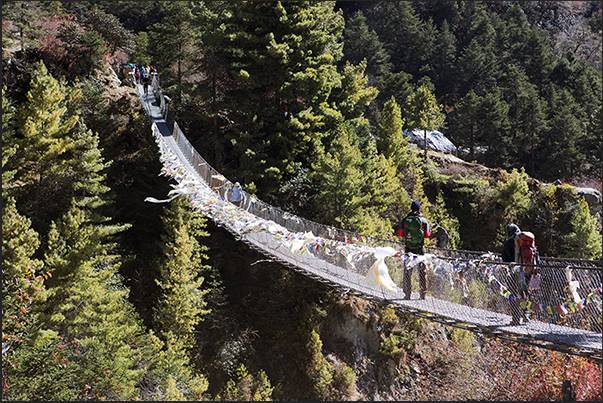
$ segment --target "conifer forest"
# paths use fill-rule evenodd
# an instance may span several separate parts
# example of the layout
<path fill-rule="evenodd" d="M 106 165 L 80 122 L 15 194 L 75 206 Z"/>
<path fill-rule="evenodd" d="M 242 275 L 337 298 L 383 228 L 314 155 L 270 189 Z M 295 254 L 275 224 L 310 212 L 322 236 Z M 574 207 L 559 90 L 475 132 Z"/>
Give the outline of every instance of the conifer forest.
<path fill-rule="evenodd" d="M 168 203 L 145 203 L 147 196 L 163 200 L 173 187 L 160 172 L 162 166 L 145 111 L 127 73 L 128 66 L 154 66 L 176 121 L 193 145 L 213 167 L 263 201 L 314 222 L 394 241 L 398 225 L 416 199 L 432 229 L 446 229 L 449 249 L 501 252 L 508 222 L 535 233 L 540 256 L 602 260 L 602 1 L 11 1 L 2 2 L 2 398 L 6 401 L 156 400 L 161 401 L 493 400 L 510 401 L 566 400 L 561 385 L 571 380 L 573 400 L 602 400 L 601 361 L 482 335 L 437 323 L 339 291 L 266 258 L 178 198 Z M 439 152 L 411 142 L 407 134 L 415 129 L 440 132 L 456 146 L 456 152 Z M 588 202 L 579 189 L 590 189 L 599 199 Z"/>

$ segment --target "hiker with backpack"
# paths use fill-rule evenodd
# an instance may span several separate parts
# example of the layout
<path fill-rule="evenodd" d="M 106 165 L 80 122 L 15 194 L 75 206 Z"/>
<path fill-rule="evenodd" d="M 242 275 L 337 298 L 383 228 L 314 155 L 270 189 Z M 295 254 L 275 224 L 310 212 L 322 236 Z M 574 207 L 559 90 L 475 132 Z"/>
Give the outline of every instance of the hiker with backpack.
<path fill-rule="evenodd" d="M 426 238 L 429 238 L 431 234 L 428 222 L 423 216 L 420 209 L 421 207 L 418 201 L 411 202 L 411 210 L 406 217 L 404 217 L 400 223 L 397 233 L 400 237 L 404 239 L 406 253 L 413 253 L 419 255 L 425 255 L 424 243 Z M 423 261 L 418 265 L 419 271 L 420 299 L 425 299 L 426 289 L 426 267 Z M 403 276 L 403 291 L 405 295 L 404 299 L 410 299 L 411 294 L 412 276 L 412 270 L 406 269 Z"/>
<path fill-rule="evenodd" d="M 503 245 L 501 257 L 503 262 L 513 262 L 521 265 L 512 267 L 513 272 L 510 275 L 510 290 L 513 295 L 519 299 L 527 301 L 529 298 L 529 292 L 532 276 L 537 275 L 538 269 L 536 265 L 540 264 L 538 253 L 534 240 L 535 240 L 534 234 L 528 231 L 521 231 L 517 225 L 510 223 L 507 227 L 507 239 Z M 512 317 L 511 326 L 518 325 L 523 321 L 525 325 L 529 320 L 529 312 L 521 308 L 516 302 L 512 302 L 510 308 Z"/>

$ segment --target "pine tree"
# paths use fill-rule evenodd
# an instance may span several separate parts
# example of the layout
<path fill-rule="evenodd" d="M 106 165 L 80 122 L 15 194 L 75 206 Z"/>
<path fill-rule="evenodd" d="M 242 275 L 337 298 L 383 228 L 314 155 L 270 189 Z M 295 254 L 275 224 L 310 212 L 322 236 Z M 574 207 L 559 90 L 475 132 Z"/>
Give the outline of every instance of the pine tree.
<path fill-rule="evenodd" d="M 430 90 L 427 84 L 422 84 L 415 93 L 407 98 L 405 107 L 406 123 L 410 129 L 420 129 L 424 131 L 424 139 L 425 161 L 427 161 L 427 130 L 431 131 L 439 129 L 443 125 L 445 118 L 442 109 L 437 103 L 435 97 Z"/>
<path fill-rule="evenodd" d="M 423 21 L 415 11 L 411 2 L 401 1 L 403 2 L 382 2 L 376 7 L 380 22 L 375 28 L 380 38 L 391 57 L 392 71 L 397 72 L 404 71 L 417 79 L 426 74 L 429 68 L 427 64 L 434 50 L 434 40 L 436 36 L 435 28 L 430 21 Z M 399 94 L 393 94 L 398 98 Z"/>
<path fill-rule="evenodd" d="M 70 146 L 70 139 L 68 134 L 75 125 L 78 119 L 78 115 L 72 115 L 68 113 L 67 105 L 69 92 L 64 82 L 60 82 L 51 76 L 42 61 L 36 63 L 32 76 L 31 87 L 27 95 L 27 103 L 18 111 L 19 131 L 20 137 L 18 154 L 19 178 L 23 180 L 30 181 L 47 167 L 48 163 L 69 150 Z"/>
<path fill-rule="evenodd" d="M 189 63 L 195 54 L 196 50 L 193 44 L 194 38 L 194 32 L 192 26 L 192 20 L 191 5 L 187 2 L 177 1 L 179 2 L 168 2 L 164 3 L 164 18 L 160 21 L 152 25 L 149 31 L 149 50 L 155 63 L 157 63 L 159 73 L 174 68 L 176 69 L 176 89 L 174 93 L 174 103 L 178 108 L 182 99 L 182 93 L 183 77 L 189 75 L 194 71 L 194 67 L 189 67 Z M 171 84 L 168 80 L 162 85 L 167 89 Z M 163 74 L 163 77 L 169 77 Z"/>
<path fill-rule="evenodd" d="M 502 77 L 501 86 L 504 99 L 509 105 L 508 115 L 509 119 L 509 127 L 508 136 L 500 137 L 501 145 L 507 155 L 506 166 L 526 166 L 530 175 L 535 175 L 535 155 L 542 136 L 547 127 L 546 114 L 546 106 L 542 98 L 540 98 L 534 85 L 530 83 L 526 74 L 514 66 L 509 66 Z"/>
<path fill-rule="evenodd" d="M 160 278 L 156 280 L 163 293 L 156 311 L 157 319 L 161 335 L 167 339 L 174 337 L 187 349 L 193 348 L 195 340 L 195 327 L 209 311 L 205 309 L 207 302 L 204 297 L 210 290 L 200 288 L 204 281 L 203 273 L 208 271 L 209 267 L 201 262 L 208 257 L 203 253 L 206 249 L 199 244 L 197 237 L 209 235 L 203 231 L 205 221 L 200 214 L 190 210 L 182 200 L 176 199 L 165 213 L 163 220 L 166 233 L 162 238 L 162 248 L 164 252 L 164 261 L 160 267 Z"/>
<path fill-rule="evenodd" d="M 380 152 L 395 163 L 401 172 L 408 167 L 409 147 L 408 142 L 403 133 L 404 120 L 402 116 L 400 107 L 393 96 L 385 103 L 382 111 L 378 119 L 376 127 L 377 147 Z"/>
<path fill-rule="evenodd" d="M 132 32 L 124 28 L 124 27 L 116 16 L 105 12 L 97 8 L 95 8 L 86 14 L 86 25 L 88 29 L 93 30 L 99 33 L 109 46 L 110 55 L 114 56 L 118 50 L 122 51 L 129 54 L 135 50 L 135 44 L 132 38 Z"/>
<path fill-rule="evenodd" d="M 510 134 L 510 128 L 508 116 L 509 110 L 509 105 L 503 98 L 499 87 L 495 87 L 481 99 L 478 121 L 480 122 L 479 129 L 482 133 L 480 137 L 482 137 L 485 148 L 482 163 L 492 166 L 500 166 L 505 167 L 509 165 L 512 160 L 512 146 L 509 142 Z"/>
<path fill-rule="evenodd" d="M 2 194 L 3 200 L 8 194 L 8 190 L 9 184 L 15 176 L 16 170 L 9 170 L 9 161 L 15 154 L 17 150 L 16 140 L 14 136 L 15 132 L 14 128 L 15 124 L 15 108 L 6 93 L 6 86 L 3 86 L 2 91 L 2 185 L 3 183 Z"/>
<path fill-rule="evenodd" d="M 457 113 L 453 121 L 451 131 L 454 135 L 452 139 L 460 149 L 467 147 L 469 151 L 469 157 L 471 161 L 475 161 L 476 152 L 477 148 L 482 142 L 480 127 L 480 122 L 478 116 L 479 111 L 480 99 L 473 90 L 470 90 L 461 100 L 457 108 Z"/>
<path fill-rule="evenodd" d="M 549 117 L 547 127 L 542 136 L 542 140 L 537 154 L 535 158 L 541 177 L 550 180 L 569 178 L 573 177 L 583 164 L 584 156 L 578 146 L 586 134 L 585 128 L 583 128 L 578 117 L 580 108 L 568 90 L 556 90 L 552 85 L 549 106 Z M 550 164 L 550 161 L 555 161 L 555 164 Z"/>
<path fill-rule="evenodd" d="M 579 197 L 577 208 L 574 210 L 572 219 L 573 231 L 567 237 L 568 248 L 569 252 L 567 256 L 572 258 L 587 259 L 601 259 L 602 255 L 601 226 L 596 217 L 592 216 L 587 202 L 583 197 Z"/>
<path fill-rule="evenodd" d="M 438 32 L 435 42 L 435 49 L 431 60 L 432 68 L 432 80 L 435 86 L 437 96 L 443 95 L 450 106 L 457 101 L 458 93 L 456 74 L 456 64 L 457 42 L 455 37 L 451 31 L 448 21 L 444 20 Z"/>
<path fill-rule="evenodd" d="M 490 18 L 485 11 L 481 11 L 474 16 L 465 39 L 467 44 L 463 47 L 458 59 L 458 75 L 460 78 L 460 93 L 463 97 L 470 89 L 474 89 L 478 95 L 485 95 L 494 86 L 499 75 L 499 52 L 497 48 L 496 37 L 496 31 Z"/>
<path fill-rule="evenodd" d="M 19 366 L 19 357 L 27 354 L 28 346 L 35 334 L 37 324 L 34 311 L 36 306 L 40 306 L 45 299 L 44 276 L 45 269 L 42 261 L 34 258 L 34 254 L 40 245 L 39 236 L 30 226 L 30 220 L 18 213 L 13 197 L 8 199 L 3 197 L 2 266 L 2 341 L 3 383 L 3 399 L 19 400 L 17 385 L 19 381 L 15 373 Z"/>
<path fill-rule="evenodd" d="M 348 130 L 342 128 L 334 140 L 330 151 L 319 155 L 314 166 L 313 181 L 320 191 L 314 198 L 314 204 L 323 207 L 317 210 L 321 212 L 318 221 L 330 225 L 334 225 L 340 228 L 351 230 L 359 227 L 356 216 L 360 211 L 360 207 L 368 201 L 368 195 L 362 193 L 365 178 L 360 167 L 363 159 L 362 154 L 357 145 L 353 143 L 352 137 Z"/>
<path fill-rule="evenodd" d="M 392 66 L 389 61 L 390 57 L 386 51 L 376 32 L 367 25 L 366 18 L 362 11 L 358 11 L 346 22 L 346 26 L 344 34 L 344 57 L 342 61 L 348 61 L 353 65 L 358 65 L 364 59 L 366 59 L 366 73 L 369 78 L 369 84 L 374 85 L 382 79 L 387 73 L 391 71 Z"/>
<path fill-rule="evenodd" d="M 333 89 L 341 85 L 341 80 L 336 71 L 336 64 L 342 57 L 341 44 L 337 41 L 343 30 L 342 13 L 334 12 L 334 3 L 290 2 L 246 2 L 230 4 L 223 30 L 213 30 L 223 38 L 212 37 L 212 42 L 225 45 L 212 48 L 212 60 L 219 64 L 214 70 L 222 69 L 217 87 L 223 91 L 221 103 L 212 106 L 213 110 L 219 110 L 223 119 L 222 133 L 224 152 L 231 157 L 223 163 L 233 175 L 225 174 L 244 183 L 249 190 L 258 188 L 260 197 L 266 196 L 297 172 L 300 166 L 308 167 L 318 141 L 337 124 L 339 113 L 327 102 Z M 210 125 L 216 130 L 213 118 Z"/>

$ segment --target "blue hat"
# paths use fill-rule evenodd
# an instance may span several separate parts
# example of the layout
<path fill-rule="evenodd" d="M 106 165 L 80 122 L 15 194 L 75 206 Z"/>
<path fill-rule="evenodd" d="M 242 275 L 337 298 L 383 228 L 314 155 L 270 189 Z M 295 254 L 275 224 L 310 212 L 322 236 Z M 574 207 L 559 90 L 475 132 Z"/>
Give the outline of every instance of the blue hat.
<path fill-rule="evenodd" d="M 413 201 L 411 204 L 411 210 L 414 211 L 419 211 L 421 207 L 419 202 L 417 201 Z"/>

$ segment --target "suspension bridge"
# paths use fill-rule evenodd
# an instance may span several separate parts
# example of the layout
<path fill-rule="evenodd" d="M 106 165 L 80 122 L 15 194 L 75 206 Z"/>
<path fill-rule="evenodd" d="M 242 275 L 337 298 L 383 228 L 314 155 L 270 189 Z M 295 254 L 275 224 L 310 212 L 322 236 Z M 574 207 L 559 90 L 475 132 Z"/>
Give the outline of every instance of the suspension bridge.
<path fill-rule="evenodd" d="M 427 248 L 425 256 L 406 254 L 402 243 L 363 235 L 316 223 L 274 207 L 245 192 L 241 203 L 237 206 L 229 201 L 233 186 L 231 182 L 207 163 L 189 142 L 168 109 L 155 74 L 147 94 L 139 83 L 136 89 L 151 125 L 152 133 L 158 146 L 163 167 L 160 174 L 177 181 L 165 200 L 146 198 L 150 202 L 166 202 L 178 196 L 186 197 L 193 207 L 251 247 L 270 259 L 333 287 L 341 292 L 341 296 L 348 294 L 374 301 L 382 305 L 447 325 L 498 338 L 586 357 L 601 362 L 602 339 L 601 260 L 590 260 L 541 257 L 540 284 L 530 291 L 529 300 L 517 300 L 509 291 L 511 272 L 517 265 L 504 263 L 498 253 L 434 248 Z M 532 314 L 529 323 L 511 326 L 510 304 L 517 304 Z M 418 287 L 419 283 L 416 267 L 421 264 L 426 266 L 427 292 L 425 299 L 419 299 Z M 413 272 L 413 291 L 407 300 L 400 286 L 405 269 Z"/>

